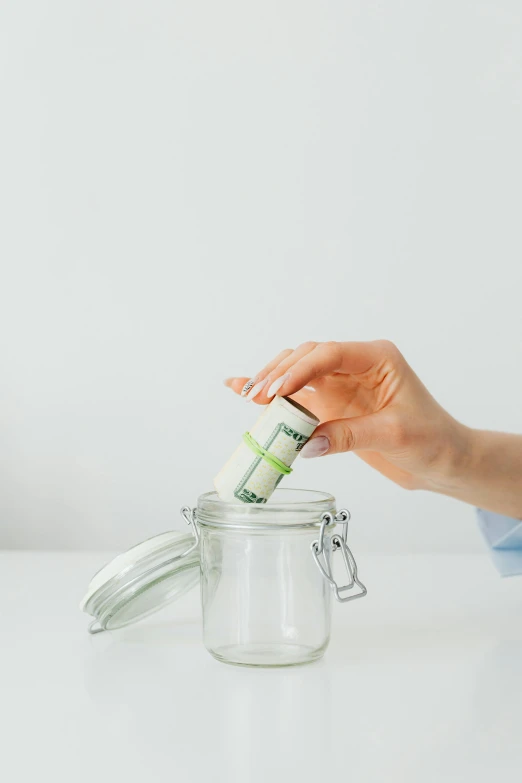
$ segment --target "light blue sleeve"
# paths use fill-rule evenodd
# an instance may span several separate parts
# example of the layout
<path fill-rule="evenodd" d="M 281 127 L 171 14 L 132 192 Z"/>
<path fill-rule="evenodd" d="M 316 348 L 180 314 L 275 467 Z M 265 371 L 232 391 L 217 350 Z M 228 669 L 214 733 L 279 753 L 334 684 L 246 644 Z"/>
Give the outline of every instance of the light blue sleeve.
<path fill-rule="evenodd" d="M 522 520 L 517 520 L 477 508 L 479 526 L 490 551 L 493 562 L 501 576 L 509 576 L 522 575 Z"/>

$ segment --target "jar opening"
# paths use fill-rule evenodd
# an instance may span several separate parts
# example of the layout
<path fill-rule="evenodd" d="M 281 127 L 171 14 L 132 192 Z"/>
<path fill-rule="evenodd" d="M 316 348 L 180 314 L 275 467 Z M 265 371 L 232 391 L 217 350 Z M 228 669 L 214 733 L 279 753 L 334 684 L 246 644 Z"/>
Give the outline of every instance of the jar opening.
<path fill-rule="evenodd" d="M 310 490 L 284 488 L 276 490 L 265 504 L 233 503 L 221 500 L 216 492 L 208 492 L 199 497 L 196 511 L 198 522 L 204 525 L 214 525 L 232 527 L 307 527 L 321 524 L 322 516 L 326 511 L 335 514 L 336 507 L 335 498 L 327 493 Z"/>

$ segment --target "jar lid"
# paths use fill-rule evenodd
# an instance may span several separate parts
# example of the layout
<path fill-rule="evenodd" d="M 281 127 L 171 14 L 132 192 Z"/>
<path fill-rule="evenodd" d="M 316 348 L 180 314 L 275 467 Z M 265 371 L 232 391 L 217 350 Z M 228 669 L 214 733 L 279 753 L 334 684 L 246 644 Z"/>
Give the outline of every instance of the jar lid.
<path fill-rule="evenodd" d="M 89 629 L 91 633 L 121 628 L 142 619 L 181 597 L 198 583 L 200 575 L 198 541 L 191 533 L 168 531 L 144 541 L 116 557 L 95 574 L 80 605 L 81 609 L 95 618 Z"/>

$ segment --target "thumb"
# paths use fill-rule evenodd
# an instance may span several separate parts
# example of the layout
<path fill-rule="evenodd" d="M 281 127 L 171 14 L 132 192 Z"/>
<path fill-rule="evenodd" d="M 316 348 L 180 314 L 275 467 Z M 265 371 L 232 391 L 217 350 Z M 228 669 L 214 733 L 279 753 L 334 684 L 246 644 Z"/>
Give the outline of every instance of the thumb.
<path fill-rule="evenodd" d="M 348 451 L 369 449 L 378 451 L 383 439 L 383 428 L 377 413 L 364 416 L 329 421 L 318 426 L 310 440 L 306 443 L 301 451 L 301 456 L 308 458 Z"/>

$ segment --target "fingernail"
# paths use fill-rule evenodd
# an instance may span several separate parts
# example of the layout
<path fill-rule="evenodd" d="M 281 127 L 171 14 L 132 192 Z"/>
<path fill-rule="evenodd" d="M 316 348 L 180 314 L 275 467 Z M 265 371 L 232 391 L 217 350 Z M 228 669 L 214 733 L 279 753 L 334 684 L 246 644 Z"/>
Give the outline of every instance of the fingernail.
<path fill-rule="evenodd" d="M 230 387 L 234 379 L 233 377 L 229 377 L 224 380 L 223 383 L 226 387 Z"/>
<path fill-rule="evenodd" d="M 241 392 L 241 396 L 245 396 L 252 388 L 255 384 L 257 380 L 257 377 L 253 377 L 255 378 L 250 379 L 244 386 Z"/>
<path fill-rule="evenodd" d="M 276 395 L 276 394 L 290 376 L 290 373 L 286 373 L 280 377 L 273 382 L 269 388 L 267 393 L 267 397 L 272 397 Z"/>
<path fill-rule="evenodd" d="M 311 458 L 323 455 L 330 449 L 330 440 L 325 436 L 318 436 L 310 440 L 305 444 L 301 451 L 301 456 L 305 458 Z"/>
<path fill-rule="evenodd" d="M 255 398 L 259 392 L 263 389 L 267 382 L 266 378 L 265 380 L 261 381 L 254 386 L 247 395 L 246 397 L 246 401 L 248 402 Z"/>

